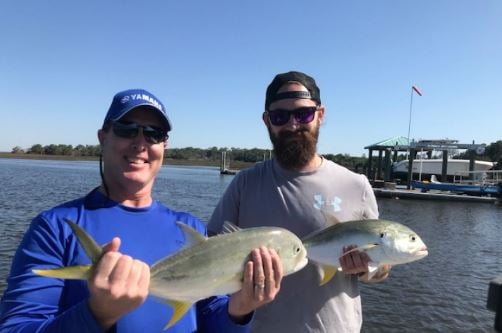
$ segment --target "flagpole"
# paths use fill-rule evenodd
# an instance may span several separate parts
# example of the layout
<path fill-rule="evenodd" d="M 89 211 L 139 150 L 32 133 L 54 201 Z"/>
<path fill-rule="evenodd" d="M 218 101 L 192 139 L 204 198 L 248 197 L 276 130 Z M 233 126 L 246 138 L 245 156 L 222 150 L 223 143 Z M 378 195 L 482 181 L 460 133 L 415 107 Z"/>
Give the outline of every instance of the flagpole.
<path fill-rule="evenodd" d="M 411 87 L 410 101 L 409 118 L 408 136 L 407 137 L 409 147 L 410 145 L 410 138 L 411 120 L 412 114 L 413 96 L 413 87 Z"/>

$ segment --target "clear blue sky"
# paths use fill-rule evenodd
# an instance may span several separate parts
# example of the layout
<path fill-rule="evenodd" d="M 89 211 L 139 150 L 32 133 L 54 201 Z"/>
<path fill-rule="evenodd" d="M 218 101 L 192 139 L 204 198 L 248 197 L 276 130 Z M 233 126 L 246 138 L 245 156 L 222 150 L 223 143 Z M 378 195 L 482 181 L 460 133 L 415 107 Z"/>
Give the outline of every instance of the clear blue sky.
<path fill-rule="evenodd" d="M 262 119 L 265 89 L 276 73 L 299 69 L 313 76 L 320 86 L 323 103 L 327 107 L 326 121 L 321 130 L 319 149 L 321 153 L 360 155 L 365 153 L 364 146 L 395 136 L 407 136 L 411 85 L 419 86 L 424 96 L 413 96 L 411 137 L 417 139 L 456 139 L 463 143 L 491 143 L 502 139 L 502 0 L 350 0 L 288 1 L 284 0 L 144 1 L 33 1 L 12 0 L 3 2 L 0 11 L 0 112 L 1 116 L 0 151 L 10 151 L 15 146 L 28 148 L 35 144 L 97 144 L 96 133 L 115 92 L 129 88 L 144 88 L 153 92 L 166 104 L 174 128 L 170 140 L 170 147 L 208 147 L 271 148 Z"/>

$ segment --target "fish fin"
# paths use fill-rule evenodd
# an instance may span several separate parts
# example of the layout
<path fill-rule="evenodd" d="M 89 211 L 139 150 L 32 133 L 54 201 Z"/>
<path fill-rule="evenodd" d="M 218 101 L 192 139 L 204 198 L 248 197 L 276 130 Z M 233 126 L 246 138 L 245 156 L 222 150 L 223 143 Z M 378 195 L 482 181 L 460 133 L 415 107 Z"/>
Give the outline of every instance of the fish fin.
<path fill-rule="evenodd" d="M 73 232 L 76 236 L 80 244 L 86 253 L 93 263 L 97 263 L 100 259 L 103 253 L 103 249 L 80 227 L 69 219 L 65 219 L 65 222 L 69 225 Z"/>
<path fill-rule="evenodd" d="M 186 242 L 185 248 L 199 243 L 204 242 L 208 239 L 205 237 L 197 231 L 184 223 L 177 221 L 176 223 L 181 229 L 184 235 Z"/>
<path fill-rule="evenodd" d="M 325 221 L 325 226 L 317 230 L 315 230 L 308 234 L 302 237 L 302 242 L 306 245 L 308 245 L 304 243 L 309 243 L 310 239 L 315 237 L 319 234 L 323 232 L 328 228 L 337 224 L 341 223 L 332 212 L 330 212 L 325 209 L 321 209 L 320 211 Z"/>
<path fill-rule="evenodd" d="M 223 225 L 222 232 L 223 233 L 230 233 L 235 232 L 240 230 L 242 229 L 233 223 L 228 221 L 225 221 Z"/>
<path fill-rule="evenodd" d="M 379 266 L 375 263 L 370 261 L 368 264 L 368 280 L 372 279 L 374 275 L 378 272 L 379 268 Z"/>
<path fill-rule="evenodd" d="M 167 302 L 173 309 L 173 315 L 170 320 L 164 328 L 164 330 L 166 330 L 172 326 L 183 317 L 184 314 L 191 308 L 193 304 L 192 303 L 169 300 Z"/>
<path fill-rule="evenodd" d="M 357 250 L 363 252 L 367 251 L 376 247 L 380 245 L 378 244 L 366 244 L 368 245 L 363 245 L 356 248 L 353 250 Z"/>
<path fill-rule="evenodd" d="M 338 269 L 336 267 L 325 265 L 321 265 L 322 279 L 320 283 L 320 287 L 324 285 L 332 279 L 336 273 Z"/>
<path fill-rule="evenodd" d="M 323 216 L 325 220 L 325 224 L 328 226 L 336 225 L 337 224 L 342 222 L 334 215 L 334 213 L 325 209 L 321 209 L 320 211 Z"/>
<path fill-rule="evenodd" d="M 59 268 L 55 269 L 43 270 L 36 269 L 31 271 L 35 274 L 41 276 L 54 278 L 67 279 L 86 280 L 90 277 L 92 265 L 83 265 L 81 266 L 75 266 Z"/>
<path fill-rule="evenodd" d="M 346 252 L 339 257 L 340 258 L 350 253 L 358 251 L 360 252 L 364 252 L 369 250 L 379 245 L 380 244 L 366 244 L 368 245 L 363 245 L 352 249 Z"/>

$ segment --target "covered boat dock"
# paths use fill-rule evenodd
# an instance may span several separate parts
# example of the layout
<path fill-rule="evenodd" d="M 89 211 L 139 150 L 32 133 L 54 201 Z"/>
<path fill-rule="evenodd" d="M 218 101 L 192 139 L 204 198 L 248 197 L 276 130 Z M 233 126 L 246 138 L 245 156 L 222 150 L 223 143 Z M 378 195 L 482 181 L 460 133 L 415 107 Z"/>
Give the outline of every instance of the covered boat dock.
<path fill-rule="evenodd" d="M 370 181 L 374 186 L 392 181 L 392 161 L 398 161 L 398 152 L 406 152 L 409 163 L 408 166 L 407 189 L 411 188 L 413 164 L 413 160 L 415 159 L 418 152 L 425 152 L 431 159 L 433 151 L 442 151 L 442 164 L 441 181 L 447 181 L 448 154 L 451 150 L 469 150 L 469 170 L 473 172 L 474 168 L 475 158 L 476 154 L 483 154 L 486 144 L 470 144 L 464 144 L 458 143 L 458 140 L 427 140 L 413 141 L 409 142 L 407 137 L 398 136 L 364 147 L 369 150 L 367 176 Z M 378 152 L 377 166 L 373 166 L 373 152 Z"/>

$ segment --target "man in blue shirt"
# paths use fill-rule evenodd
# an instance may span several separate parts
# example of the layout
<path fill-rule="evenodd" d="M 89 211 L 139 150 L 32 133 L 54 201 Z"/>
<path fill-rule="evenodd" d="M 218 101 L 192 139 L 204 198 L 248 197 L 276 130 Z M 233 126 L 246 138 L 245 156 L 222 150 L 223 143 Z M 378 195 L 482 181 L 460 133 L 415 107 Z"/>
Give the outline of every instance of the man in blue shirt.
<path fill-rule="evenodd" d="M 102 152 L 100 166 L 102 184 L 85 196 L 43 212 L 33 220 L 15 255 L 8 280 L 8 286 L 2 298 L 0 309 L 0 332 L 161 332 L 174 312 L 169 306 L 149 298 L 150 266 L 160 259 L 179 251 L 186 241 L 175 221 L 181 221 L 206 236 L 205 226 L 194 217 L 186 213 L 173 211 L 152 198 L 152 188 L 157 174 L 161 167 L 171 125 L 164 106 L 154 95 L 144 90 L 134 89 L 121 92 L 115 95 L 98 135 Z M 282 268 L 277 252 L 260 247 L 251 253 L 251 260 L 246 264 L 242 290 L 230 296 L 217 296 L 197 302 L 168 332 L 249 332 L 254 309 L 273 300 L 279 289 L 282 276 Z M 46 269 L 89 264 L 89 259 L 65 220 L 74 221 L 99 244 L 105 244 L 104 253 L 88 281 L 52 279 L 35 275 L 32 269 Z M 255 287 L 267 285 L 266 289 Z"/>

